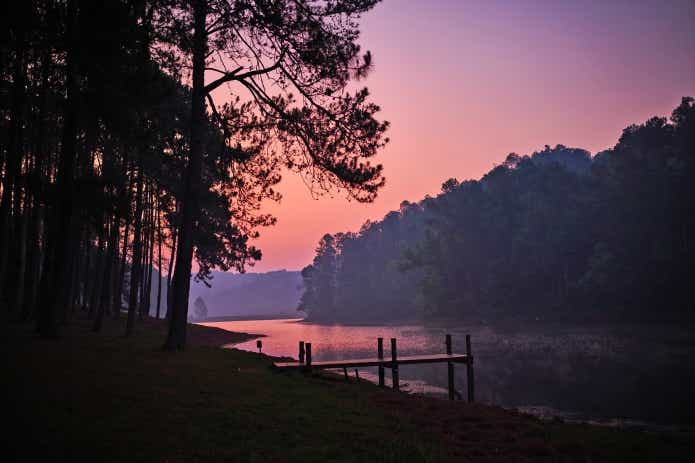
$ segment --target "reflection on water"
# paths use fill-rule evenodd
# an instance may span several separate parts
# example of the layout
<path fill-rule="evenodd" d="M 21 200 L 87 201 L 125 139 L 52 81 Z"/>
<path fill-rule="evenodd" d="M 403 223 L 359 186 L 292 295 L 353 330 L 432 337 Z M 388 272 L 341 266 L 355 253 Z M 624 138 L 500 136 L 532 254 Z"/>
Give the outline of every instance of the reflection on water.
<path fill-rule="evenodd" d="M 543 326 L 504 328 L 485 326 L 441 325 L 353 326 L 310 324 L 293 319 L 218 322 L 205 324 L 233 331 L 261 333 L 267 335 L 263 340 L 263 353 L 297 358 L 298 340 L 312 342 L 313 359 L 318 360 L 349 359 L 375 356 L 377 337 L 385 338 L 385 356 L 389 355 L 389 338 L 397 337 L 399 355 L 409 355 L 444 352 L 444 335 L 452 333 L 455 353 L 464 351 L 465 334 L 472 334 L 476 373 L 476 399 L 504 406 L 580 419 L 613 419 L 618 417 L 667 423 L 695 424 L 695 405 L 690 391 L 695 389 L 695 335 L 686 328 L 625 327 L 597 328 L 563 328 Z M 405 365 L 400 368 L 401 381 L 408 383 L 408 391 L 419 393 L 445 393 L 447 374 L 444 365 Z M 465 367 L 456 368 L 456 388 L 465 392 Z M 375 369 L 359 369 L 360 377 L 376 380 Z M 254 340 L 233 346 L 240 349 L 257 351 Z"/>

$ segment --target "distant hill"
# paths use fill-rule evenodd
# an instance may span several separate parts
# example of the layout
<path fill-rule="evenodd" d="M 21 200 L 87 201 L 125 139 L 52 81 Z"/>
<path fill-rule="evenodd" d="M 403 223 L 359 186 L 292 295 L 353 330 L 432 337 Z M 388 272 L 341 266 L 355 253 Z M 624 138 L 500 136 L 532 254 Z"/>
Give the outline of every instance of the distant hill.
<path fill-rule="evenodd" d="M 198 297 L 203 298 L 208 310 L 208 318 L 230 316 L 251 316 L 256 315 L 263 316 L 281 314 L 295 314 L 299 299 L 303 289 L 302 279 L 300 272 L 280 270 L 263 273 L 252 273 L 240 274 L 221 272 L 213 272 L 213 277 L 210 288 L 201 283 L 191 282 L 189 313 L 192 313 L 192 302 Z"/>

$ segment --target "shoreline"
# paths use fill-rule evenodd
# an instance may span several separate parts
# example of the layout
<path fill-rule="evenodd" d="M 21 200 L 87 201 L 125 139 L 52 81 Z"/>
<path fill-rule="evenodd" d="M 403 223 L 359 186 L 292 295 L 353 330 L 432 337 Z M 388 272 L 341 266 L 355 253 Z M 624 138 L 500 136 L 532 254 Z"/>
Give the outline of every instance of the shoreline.
<path fill-rule="evenodd" d="M 480 402 L 485 406 L 500 408 L 511 413 L 524 415 L 548 423 L 558 423 L 630 431 L 673 433 L 695 433 L 695 424 L 691 425 L 667 424 L 620 417 L 602 418 L 590 417 L 577 412 L 552 409 L 550 414 L 548 407 L 542 407 L 531 405 L 515 407 L 508 407 Z M 201 325 L 210 333 L 204 331 L 198 332 L 198 339 L 205 339 L 224 343 L 215 346 L 225 349 L 229 349 L 230 344 L 239 344 L 258 338 L 267 337 L 267 334 L 253 334 L 241 332 L 235 332 L 216 327 Z M 446 391 L 442 392 L 420 393 L 408 390 L 407 386 L 401 391 L 405 395 L 416 398 L 424 398 L 448 402 Z M 261 353 L 260 356 L 271 361 L 298 361 L 293 357 L 283 356 L 279 357 Z M 327 375 L 343 381 L 343 374 L 337 370 L 323 370 L 320 374 Z M 358 381 L 373 386 L 377 386 L 376 379 L 370 380 L 371 375 L 364 375 Z M 286 318 L 253 318 L 242 320 L 227 320 L 225 321 L 276 320 Z M 320 323 L 299 319 L 295 323 L 322 325 Z M 256 351 L 233 348 L 237 350 L 257 355 Z M 368 325 L 349 325 L 342 323 L 334 323 L 349 326 L 374 326 L 382 324 Z M 423 380 L 411 379 L 411 381 L 422 381 L 432 387 L 439 388 Z M 544 412 L 534 413 L 533 409 L 544 408 Z M 437 320 L 443 323 L 456 321 L 455 320 Z M 404 325 L 412 323 L 407 321 Z M 402 379 L 407 382 L 407 377 Z"/>
<path fill-rule="evenodd" d="M 235 332 L 216 327 L 193 324 L 189 324 L 189 328 L 191 333 L 191 343 L 196 346 L 207 346 L 224 348 L 224 346 L 243 343 L 254 339 L 266 337 L 268 335 L 242 332 Z"/>
<path fill-rule="evenodd" d="M 197 324 L 214 323 L 230 321 L 242 321 L 265 320 L 275 320 L 290 319 L 301 318 L 289 313 L 285 314 L 282 313 L 278 314 L 254 315 L 233 315 L 214 317 L 210 317 L 203 320 L 196 320 L 189 323 Z"/>
<path fill-rule="evenodd" d="M 221 346 L 257 336 L 200 325 L 190 325 L 188 349 L 180 352 L 163 352 L 160 347 L 166 333 L 165 320 L 141 320 L 133 337 L 123 337 L 123 320 L 107 320 L 101 333 L 91 333 L 89 320 L 74 320 L 59 339 L 49 340 L 38 338 L 30 325 L 13 325 L 9 329 L 8 384 L 12 401 L 8 417 L 18 435 L 11 439 L 10 460 L 14 449 L 25 460 L 68 454 L 74 461 L 96 456 L 103 461 L 125 461 L 135 455 L 142 461 L 327 461 L 349 456 L 360 461 L 606 461 L 685 461 L 695 450 L 692 434 L 645 432 L 541 420 L 519 412 L 481 403 L 456 402 L 385 390 L 363 380 L 346 382 L 339 376 L 310 372 L 280 373 L 271 368 L 271 356 Z M 268 439 L 269 435 L 285 437 Z"/>
<path fill-rule="evenodd" d="M 552 420 L 624 429 L 636 429 L 652 431 L 676 431 L 680 429 L 691 431 L 695 430 L 695 422 L 652 418 L 628 413 L 622 414 L 620 410 L 611 410 L 615 413 L 603 413 L 599 411 L 568 407 L 553 405 L 542 400 L 523 402 L 516 401 L 500 405 L 497 401 L 494 406 L 501 406 L 508 410 L 522 412 L 546 421 Z M 412 382 L 417 385 L 418 389 L 404 391 L 413 395 L 424 395 L 430 397 L 439 398 L 447 396 L 441 393 L 442 384 L 422 372 L 412 371 L 410 377 L 401 380 Z M 630 326 L 600 327 L 604 330 L 608 329 L 611 333 L 623 330 L 646 330 L 650 333 L 659 332 L 659 326 L 646 326 L 642 323 Z M 546 323 L 535 323 L 524 328 L 530 332 L 551 329 L 555 333 L 560 327 L 550 326 Z M 301 319 L 290 319 L 290 323 L 298 323 L 303 325 L 324 326 L 328 327 L 333 326 L 318 322 L 314 322 Z M 589 332 L 598 326 L 591 327 L 584 326 L 576 327 L 565 327 L 564 331 Z M 492 328 L 504 335 L 505 327 L 485 325 L 471 325 L 470 328 Z M 284 349 L 276 350 L 285 359 L 296 361 L 292 353 Z M 375 384 L 378 378 L 369 372 L 361 373 L 366 381 Z M 430 328 L 443 327 L 456 321 L 455 320 L 439 320 L 440 325 L 429 325 Z M 682 330 L 684 328 L 666 324 L 661 328 Z M 347 325 L 336 322 L 335 326 L 351 326 L 356 327 L 373 325 Z M 246 345 L 244 351 L 256 353 L 251 345 Z M 335 351 L 332 358 L 341 358 L 341 353 Z M 254 324 L 244 324 L 243 328 L 249 329 Z M 416 324 L 427 328 L 428 325 Z M 258 330 L 263 331 L 261 327 L 257 326 Z M 229 329 L 234 330 L 233 324 Z M 395 326 L 409 326 L 405 324 Z M 421 389 L 424 384 L 424 393 Z"/>

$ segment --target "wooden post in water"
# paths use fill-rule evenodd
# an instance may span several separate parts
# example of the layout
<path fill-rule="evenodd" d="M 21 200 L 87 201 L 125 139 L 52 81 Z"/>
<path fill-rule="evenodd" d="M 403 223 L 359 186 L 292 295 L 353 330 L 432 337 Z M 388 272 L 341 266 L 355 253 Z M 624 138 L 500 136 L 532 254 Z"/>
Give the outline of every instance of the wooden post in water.
<path fill-rule="evenodd" d="M 449 400 L 455 400 L 454 374 L 454 365 L 451 361 L 447 363 L 448 371 L 448 390 Z M 453 353 L 452 346 L 452 339 L 450 334 L 446 334 L 445 340 L 446 348 L 446 352 L 449 356 Z"/>
<path fill-rule="evenodd" d="M 379 377 L 378 383 L 380 387 L 384 387 L 385 383 L 385 373 L 383 365 L 378 365 L 378 379 Z M 379 337 L 378 340 L 377 353 L 379 359 L 383 359 L 383 338 Z"/>
<path fill-rule="evenodd" d="M 473 360 L 471 344 L 471 336 L 466 334 L 466 348 L 467 360 L 466 364 L 467 370 L 467 396 L 468 402 L 474 402 L 474 377 Z"/>
<path fill-rule="evenodd" d="M 399 391 L 399 374 L 397 360 L 397 342 L 396 338 L 391 338 L 391 342 L 392 370 L 392 387 L 394 391 Z"/>
<path fill-rule="evenodd" d="M 305 345 L 306 365 L 307 367 L 311 367 L 312 358 L 311 347 L 311 343 L 307 342 Z"/>
<path fill-rule="evenodd" d="M 305 357 L 305 345 L 304 341 L 299 341 L 299 363 L 304 363 Z"/>

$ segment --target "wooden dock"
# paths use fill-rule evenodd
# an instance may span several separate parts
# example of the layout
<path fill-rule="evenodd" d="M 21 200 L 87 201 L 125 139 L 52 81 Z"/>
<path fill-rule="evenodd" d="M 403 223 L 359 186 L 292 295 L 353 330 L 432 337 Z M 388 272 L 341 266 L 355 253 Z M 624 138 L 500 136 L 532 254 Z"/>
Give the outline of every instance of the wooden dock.
<path fill-rule="evenodd" d="M 383 366 L 390 369 L 394 363 L 390 359 L 374 358 L 354 359 L 326 361 L 315 361 L 311 363 L 311 367 L 321 369 L 351 368 L 366 367 Z M 398 365 L 454 362 L 455 363 L 467 363 L 469 357 L 465 354 L 435 354 L 433 355 L 420 355 L 403 357 L 399 357 L 396 362 Z M 275 362 L 274 366 L 282 369 L 305 368 L 308 364 L 296 361 L 292 362 Z"/>
<path fill-rule="evenodd" d="M 448 363 L 448 388 L 450 400 L 454 400 L 458 394 L 454 387 L 454 364 L 458 363 L 465 364 L 467 369 L 467 397 L 469 402 L 474 402 L 474 386 L 473 363 L 470 335 L 466 336 L 466 354 L 453 353 L 451 335 L 446 335 L 445 341 L 446 353 L 440 354 L 419 355 L 398 357 L 397 352 L 397 342 L 396 338 L 391 338 L 391 358 L 385 358 L 383 352 L 383 338 L 377 338 L 377 357 L 357 359 L 334 360 L 313 362 L 312 357 L 311 343 L 302 341 L 299 342 L 299 360 L 290 362 L 275 362 L 274 366 L 279 369 L 286 370 L 335 369 L 343 369 L 346 379 L 348 378 L 347 368 L 372 367 L 379 367 L 379 386 L 385 387 L 385 369 L 391 369 L 393 389 L 399 391 L 399 374 L 398 369 L 399 365 L 438 363 Z"/>

